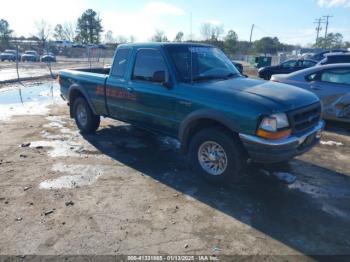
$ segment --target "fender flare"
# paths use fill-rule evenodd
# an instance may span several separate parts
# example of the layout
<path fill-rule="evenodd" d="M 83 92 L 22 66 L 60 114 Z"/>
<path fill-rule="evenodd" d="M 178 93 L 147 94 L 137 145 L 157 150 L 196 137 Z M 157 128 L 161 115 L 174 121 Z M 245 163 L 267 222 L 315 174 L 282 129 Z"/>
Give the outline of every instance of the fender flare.
<path fill-rule="evenodd" d="M 227 118 L 220 112 L 215 110 L 209 109 L 201 109 L 191 113 L 182 121 L 180 125 L 178 134 L 178 138 L 181 144 L 181 148 L 185 153 L 188 146 L 190 131 L 194 124 L 201 120 L 211 120 L 217 122 L 226 127 L 233 133 L 239 133 L 241 128 L 240 129 L 240 125 Z"/>
<path fill-rule="evenodd" d="M 74 84 L 69 87 L 68 96 L 70 108 L 70 117 L 73 117 L 73 111 L 72 94 L 75 92 L 79 92 L 82 96 L 87 102 L 88 103 L 90 108 L 95 115 L 97 115 L 96 112 L 95 108 L 87 92 L 81 85 L 77 84 Z"/>

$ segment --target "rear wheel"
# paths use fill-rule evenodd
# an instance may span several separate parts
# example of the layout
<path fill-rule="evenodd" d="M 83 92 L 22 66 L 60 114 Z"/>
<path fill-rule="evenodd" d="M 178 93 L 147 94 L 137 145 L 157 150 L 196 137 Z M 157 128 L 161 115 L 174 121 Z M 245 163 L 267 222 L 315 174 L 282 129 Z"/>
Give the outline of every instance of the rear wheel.
<path fill-rule="evenodd" d="M 267 75 L 263 78 L 266 80 L 270 80 L 272 75 Z"/>
<path fill-rule="evenodd" d="M 222 184 L 226 182 L 236 182 L 240 177 L 243 165 L 244 165 L 244 153 L 238 139 L 234 137 L 226 131 L 219 128 L 207 128 L 195 134 L 190 143 L 189 150 L 189 155 L 190 163 L 194 171 L 210 182 L 217 184 Z"/>
<path fill-rule="evenodd" d="M 73 111 L 75 120 L 78 127 L 81 132 L 81 133 L 85 134 L 94 133 L 98 128 L 100 124 L 100 116 L 94 115 L 89 105 L 84 98 L 80 97 L 76 99 L 75 98 L 73 105 Z"/>

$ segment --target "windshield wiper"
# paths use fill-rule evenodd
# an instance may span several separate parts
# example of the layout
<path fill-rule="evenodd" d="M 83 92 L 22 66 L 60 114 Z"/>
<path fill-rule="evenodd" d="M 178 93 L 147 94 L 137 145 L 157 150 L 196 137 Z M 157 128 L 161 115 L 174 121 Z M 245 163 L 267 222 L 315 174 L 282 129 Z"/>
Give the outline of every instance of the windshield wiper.
<path fill-rule="evenodd" d="M 235 73 L 230 73 L 225 76 L 226 78 L 227 79 L 237 77 L 241 74 Z"/>
<path fill-rule="evenodd" d="M 198 81 L 213 80 L 227 79 L 227 77 L 225 76 L 197 76 L 193 78 L 192 81 Z"/>

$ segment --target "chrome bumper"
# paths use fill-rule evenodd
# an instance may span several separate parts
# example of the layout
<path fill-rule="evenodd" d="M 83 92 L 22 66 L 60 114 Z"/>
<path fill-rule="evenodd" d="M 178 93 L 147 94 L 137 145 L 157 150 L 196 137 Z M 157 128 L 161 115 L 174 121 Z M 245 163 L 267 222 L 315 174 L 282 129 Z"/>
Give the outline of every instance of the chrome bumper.
<path fill-rule="evenodd" d="M 311 149 L 319 140 L 321 136 L 321 133 L 325 125 L 324 121 L 320 121 L 316 126 L 307 132 L 303 133 L 299 135 L 293 135 L 287 138 L 276 140 L 270 140 L 258 137 L 253 135 L 239 134 L 239 136 L 249 155 L 251 159 L 260 162 L 278 162 L 282 161 L 287 160 L 303 153 Z"/>

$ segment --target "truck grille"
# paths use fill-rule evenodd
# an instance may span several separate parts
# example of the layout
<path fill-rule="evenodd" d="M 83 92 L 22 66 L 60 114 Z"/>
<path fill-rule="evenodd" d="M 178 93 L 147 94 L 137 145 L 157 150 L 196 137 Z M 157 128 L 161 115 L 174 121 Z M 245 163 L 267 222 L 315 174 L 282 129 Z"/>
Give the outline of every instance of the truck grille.
<path fill-rule="evenodd" d="M 287 115 L 289 115 L 289 119 L 292 127 L 293 133 L 297 133 L 305 131 L 312 128 L 313 127 L 320 121 L 321 115 L 321 107 L 320 103 L 317 103 L 310 106 L 292 111 Z"/>

